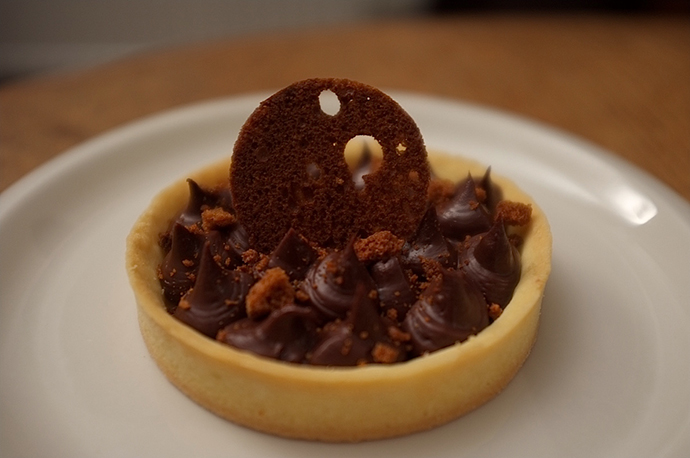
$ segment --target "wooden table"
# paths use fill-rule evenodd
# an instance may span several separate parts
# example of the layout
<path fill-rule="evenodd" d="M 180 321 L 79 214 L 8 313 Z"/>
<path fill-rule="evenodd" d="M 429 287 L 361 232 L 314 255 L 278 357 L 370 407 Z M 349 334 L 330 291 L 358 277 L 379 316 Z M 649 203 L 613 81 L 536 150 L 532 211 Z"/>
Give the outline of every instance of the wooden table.
<path fill-rule="evenodd" d="M 642 16 L 507 16 L 473 15 L 467 16 L 364 24 L 259 36 L 189 46 L 145 54 L 87 70 L 23 80 L 0 87 L 0 191 L 40 164 L 83 141 L 121 124 L 152 113 L 203 100 L 248 92 L 274 90 L 308 77 L 333 76 L 350 78 L 383 88 L 413 91 L 483 104 L 525 115 L 574 133 L 608 149 L 651 173 L 690 201 L 690 20 L 686 18 Z"/>

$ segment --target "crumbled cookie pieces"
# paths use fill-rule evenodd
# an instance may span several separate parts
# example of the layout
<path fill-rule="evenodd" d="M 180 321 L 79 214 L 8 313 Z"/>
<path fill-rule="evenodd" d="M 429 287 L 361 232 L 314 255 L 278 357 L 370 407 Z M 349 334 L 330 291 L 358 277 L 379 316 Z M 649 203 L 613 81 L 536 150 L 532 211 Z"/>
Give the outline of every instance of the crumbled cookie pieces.
<path fill-rule="evenodd" d="M 280 268 L 273 268 L 267 270 L 262 278 L 255 283 L 249 291 L 246 298 L 246 309 L 248 317 L 256 319 L 267 315 L 272 311 L 293 303 L 295 296 L 294 290 L 290 282 L 288 275 Z"/>

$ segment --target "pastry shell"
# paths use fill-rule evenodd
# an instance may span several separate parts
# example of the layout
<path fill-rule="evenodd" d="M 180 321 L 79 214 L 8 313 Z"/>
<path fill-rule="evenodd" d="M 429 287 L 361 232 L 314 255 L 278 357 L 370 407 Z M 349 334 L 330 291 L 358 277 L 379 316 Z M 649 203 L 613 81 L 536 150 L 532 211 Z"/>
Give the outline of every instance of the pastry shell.
<path fill-rule="evenodd" d="M 428 429 L 448 422 L 482 405 L 500 393 L 522 366 L 536 339 L 543 293 L 551 267 L 551 233 L 544 214 L 534 201 L 511 182 L 492 173 L 492 178 L 503 190 L 505 199 L 532 204 L 532 222 L 522 229 L 522 274 L 513 298 L 501 316 L 487 328 L 464 342 L 406 362 L 389 365 L 373 364 L 361 367 L 316 367 L 287 363 L 255 355 L 212 340 L 172 317 L 165 309 L 157 272 L 164 253 L 158 244 L 159 236 L 187 204 L 188 186 L 184 178 L 160 192 L 136 222 L 127 240 L 126 264 L 131 285 L 135 295 L 141 332 L 150 354 L 171 382 L 194 401 L 217 415 L 247 427 L 285 437 L 334 442 L 352 442 L 398 436 Z M 460 180 L 470 172 L 475 176 L 483 175 L 485 166 L 453 156 L 429 154 L 430 166 L 442 178 Z M 203 186 L 214 186 L 227 180 L 230 162 L 226 160 L 207 167 L 188 176 Z"/>

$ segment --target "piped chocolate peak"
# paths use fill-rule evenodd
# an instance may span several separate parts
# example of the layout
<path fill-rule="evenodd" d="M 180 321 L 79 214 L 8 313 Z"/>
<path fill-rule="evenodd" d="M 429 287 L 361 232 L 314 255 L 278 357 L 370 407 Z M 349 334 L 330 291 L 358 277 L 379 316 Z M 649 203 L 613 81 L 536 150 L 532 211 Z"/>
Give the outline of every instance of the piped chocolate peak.
<path fill-rule="evenodd" d="M 410 334 L 413 348 L 413 354 L 418 355 L 435 351 L 465 340 L 471 335 L 476 334 L 490 324 L 487 305 L 480 291 L 468 281 L 465 274 L 460 270 L 456 271 L 444 270 L 424 291 L 407 315 L 402 328 Z"/>
<path fill-rule="evenodd" d="M 508 238 L 503 224 L 498 220 L 487 233 L 470 238 L 465 244 L 465 248 L 459 261 L 459 268 L 464 271 L 467 275 L 480 289 L 488 302 L 504 307 L 508 304 L 519 281 L 521 273 L 520 253 Z"/>
<path fill-rule="evenodd" d="M 317 365 L 351 366 L 376 362 L 385 363 L 390 363 L 402 360 L 405 353 L 399 349 L 399 343 L 394 343 L 388 335 L 387 326 L 379 312 L 378 305 L 367 284 L 360 281 L 356 286 L 347 315 L 345 319 L 337 319 L 328 323 L 323 327 L 321 339 L 314 349 L 310 362 Z"/>
<path fill-rule="evenodd" d="M 291 228 L 287 233 L 271 255 L 268 264 L 268 268 L 279 267 L 284 270 L 291 280 L 303 280 L 310 266 L 318 259 L 318 254 L 305 238 L 301 237 Z"/>
<path fill-rule="evenodd" d="M 374 291 L 375 287 L 371 278 L 365 267 L 358 259 L 354 250 L 354 240 L 341 251 L 333 251 L 313 266 L 307 274 L 301 290 L 308 298 L 314 308 L 326 319 L 344 318 L 351 307 L 357 287 L 361 286 L 370 291 Z"/>
<path fill-rule="evenodd" d="M 263 320 L 254 320 L 250 318 L 241 319 L 218 332 L 217 339 L 222 342 L 243 350 L 251 351 L 256 354 L 289 362 L 299 363 L 304 361 L 316 342 L 319 321 L 314 311 L 309 308 L 291 304 L 274 311 Z"/>
<path fill-rule="evenodd" d="M 261 104 L 242 130 L 236 147 L 230 182 L 208 190 L 189 179 L 190 201 L 160 240 L 164 253 L 158 274 L 168 313 L 205 335 L 242 350 L 291 363 L 336 366 L 400 362 L 461 342 L 485 328 L 508 306 L 521 272 L 518 239 L 510 234 L 510 226 L 529 224 L 530 206 L 501 200 L 501 189 L 493 183 L 488 170 L 478 182 L 471 176 L 456 185 L 435 178 L 426 191 L 430 173 L 422 140 L 416 126 L 397 104 L 371 88 L 342 80 L 311 80 L 288 88 Z M 383 161 L 374 161 L 368 152 L 349 171 L 342 155 L 346 141 L 358 134 L 375 136 L 383 148 Z M 320 110 L 317 97 L 322 90 L 333 90 L 342 105 L 339 112 L 331 117 Z M 278 181 L 269 171 L 278 168 Z"/>
<path fill-rule="evenodd" d="M 493 222 L 490 213 L 480 199 L 477 193 L 477 185 L 472 177 L 468 176 L 466 180 L 458 185 L 454 196 L 449 200 L 439 205 L 438 210 L 438 217 L 440 229 L 445 237 L 456 242 L 462 241 L 465 237 L 475 235 L 487 231 Z"/>
<path fill-rule="evenodd" d="M 430 206 L 412 238 L 403 246 L 403 258 L 406 265 L 414 272 L 419 275 L 425 275 L 425 263 L 429 261 L 435 261 L 445 267 L 449 267 L 455 264 L 457 259 L 457 251 L 453 244 L 442 233 L 437 216 L 436 209 L 432 206 Z"/>
<path fill-rule="evenodd" d="M 220 329 L 246 315 L 245 308 L 245 299 L 253 280 L 248 274 L 235 270 L 229 270 L 225 269 L 215 261 L 210 242 L 206 242 L 200 257 L 200 265 L 197 278 L 193 287 L 183 296 L 174 312 L 174 316 L 197 330 L 210 337 L 215 337 Z"/>

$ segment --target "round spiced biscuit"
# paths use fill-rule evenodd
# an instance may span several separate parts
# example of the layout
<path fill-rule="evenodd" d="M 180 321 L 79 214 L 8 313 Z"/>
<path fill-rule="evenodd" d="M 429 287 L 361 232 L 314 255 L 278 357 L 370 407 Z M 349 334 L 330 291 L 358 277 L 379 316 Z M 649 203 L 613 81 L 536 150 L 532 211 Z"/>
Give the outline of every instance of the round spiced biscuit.
<path fill-rule="evenodd" d="M 521 250 L 522 266 L 521 278 L 512 299 L 498 319 L 478 334 L 461 343 L 406 362 L 387 365 L 373 364 L 362 367 L 314 367 L 283 362 L 242 351 L 209 338 L 177 320 L 166 311 L 157 272 L 164 254 L 158 243 L 159 234 L 167 230 L 171 220 L 186 206 L 189 186 L 183 179 L 161 192 L 135 224 L 127 241 L 127 269 L 136 298 L 141 331 L 151 355 L 170 381 L 193 400 L 221 417 L 254 429 L 286 437 L 335 442 L 371 440 L 402 435 L 424 430 L 446 423 L 478 407 L 498 394 L 510 381 L 526 359 L 536 338 L 543 292 L 551 267 L 551 234 L 545 215 L 534 201 L 511 182 L 493 173 L 492 178 L 501 188 L 506 199 L 533 205 L 532 219 L 528 225 L 515 229 L 524 240 Z M 479 177 L 486 170 L 483 166 L 451 156 L 430 154 L 431 167 L 443 178 L 459 181 L 471 173 Z M 230 164 L 226 160 L 189 176 L 202 186 L 212 187 L 227 180 L 227 168 Z"/>
<path fill-rule="evenodd" d="M 354 234 L 369 235 L 380 230 L 388 230 L 401 237 L 410 236 L 426 210 L 425 197 L 430 175 L 422 136 L 412 118 L 391 98 L 377 89 L 360 83 L 342 79 L 311 79 L 291 85 L 262 102 L 245 123 L 235 144 L 230 176 L 234 207 L 249 234 L 252 245 L 261 251 L 270 252 L 291 227 L 307 238 L 323 246 L 342 247 Z M 376 172 L 365 177 L 365 188 L 357 191 L 344 157 L 344 150 L 349 140 L 360 135 L 375 137 L 383 150 L 383 162 Z M 322 110 L 319 97 L 325 91 L 332 91 L 339 100 L 340 110 L 331 116 Z"/>

